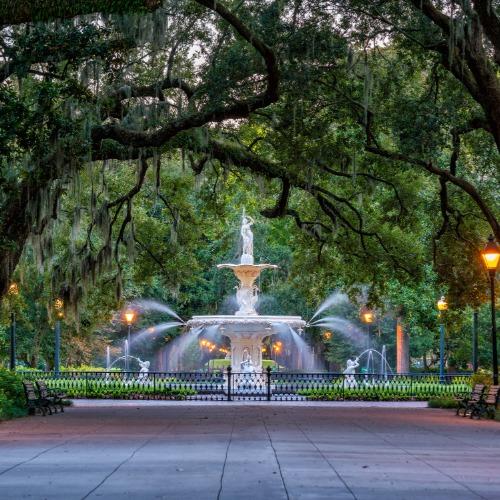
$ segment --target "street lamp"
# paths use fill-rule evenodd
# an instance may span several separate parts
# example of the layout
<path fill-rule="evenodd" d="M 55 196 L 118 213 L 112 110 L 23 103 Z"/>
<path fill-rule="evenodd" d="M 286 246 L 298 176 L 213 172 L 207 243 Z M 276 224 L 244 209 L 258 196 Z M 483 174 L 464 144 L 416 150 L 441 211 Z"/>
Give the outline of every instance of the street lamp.
<path fill-rule="evenodd" d="M 9 367 L 10 365 L 10 370 L 14 371 L 16 366 L 16 319 L 14 310 L 11 305 L 10 321 L 11 319 L 10 330 L 10 360 Z M 17 296 L 19 293 L 19 289 L 17 283 L 13 282 L 10 285 L 8 289 L 8 295 L 11 297 Z"/>
<path fill-rule="evenodd" d="M 136 312 L 130 308 L 125 311 L 124 316 L 127 326 L 127 349 L 125 355 L 125 371 L 128 372 L 129 370 L 129 357 L 130 353 L 131 333 L 131 328 L 134 321 L 136 317 Z"/>
<path fill-rule="evenodd" d="M 375 319 L 375 315 L 373 311 L 365 307 L 361 311 L 361 321 L 367 325 L 367 348 L 369 349 L 371 348 L 370 341 L 371 330 L 370 328 Z"/>
<path fill-rule="evenodd" d="M 64 316 L 64 301 L 58 297 L 54 302 L 54 308 L 56 313 L 55 334 L 54 362 L 54 368 L 55 376 L 58 377 L 60 370 L 60 348 L 61 326 L 61 321 Z"/>
<path fill-rule="evenodd" d="M 445 296 L 442 296 L 437 302 L 437 308 L 439 312 L 440 324 L 440 363 L 439 368 L 440 378 L 441 384 L 444 380 L 444 359 L 445 337 L 445 332 L 443 318 L 443 313 L 448 309 L 448 305 Z"/>
<path fill-rule="evenodd" d="M 495 296 L 495 276 L 499 261 L 500 261 L 500 249 L 492 235 L 489 235 L 488 242 L 480 254 L 482 258 L 489 275 L 490 283 L 491 305 L 492 351 L 493 384 L 498 385 L 498 357 L 497 350 L 496 327 Z"/>
<path fill-rule="evenodd" d="M 278 371 L 279 370 L 279 366 L 278 357 L 281 353 L 282 346 L 282 342 L 280 341 L 276 341 L 273 345 L 274 356 L 275 360 L 274 358 Z"/>

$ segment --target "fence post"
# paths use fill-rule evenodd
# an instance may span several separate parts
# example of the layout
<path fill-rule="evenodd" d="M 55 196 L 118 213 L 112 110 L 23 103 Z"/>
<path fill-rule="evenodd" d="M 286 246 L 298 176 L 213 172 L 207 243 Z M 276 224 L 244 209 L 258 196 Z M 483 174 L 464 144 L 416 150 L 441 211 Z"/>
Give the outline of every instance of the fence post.
<path fill-rule="evenodd" d="M 156 399 L 156 372 L 154 372 L 153 375 L 153 399 Z"/>
<path fill-rule="evenodd" d="M 85 398 L 88 398 L 88 372 L 85 372 Z"/>
<path fill-rule="evenodd" d="M 269 365 L 266 370 L 267 372 L 267 401 L 270 401 L 271 399 L 271 368 Z"/>
<path fill-rule="evenodd" d="M 227 384 L 227 389 L 228 391 L 227 396 L 227 400 L 230 401 L 231 401 L 231 388 L 232 370 L 231 366 L 228 366 L 227 369 L 227 379 L 228 377 Z"/>
<path fill-rule="evenodd" d="M 342 386 L 342 401 L 345 401 L 345 374 L 342 374 L 341 380 Z"/>

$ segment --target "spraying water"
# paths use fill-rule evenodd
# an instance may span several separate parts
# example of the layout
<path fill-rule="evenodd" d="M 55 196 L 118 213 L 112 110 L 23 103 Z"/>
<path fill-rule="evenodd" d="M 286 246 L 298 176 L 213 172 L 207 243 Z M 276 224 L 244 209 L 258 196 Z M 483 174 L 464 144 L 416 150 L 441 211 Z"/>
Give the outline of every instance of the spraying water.
<path fill-rule="evenodd" d="M 366 354 L 367 355 L 366 368 L 366 373 L 375 373 L 374 359 L 374 355 L 377 355 L 380 363 L 379 368 L 379 373 L 382 375 L 387 376 L 388 372 L 393 373 L 392 369 L 387 361 L 386 356 L 386 347 L 385 344 L 382 348 L 382 352 L 371 348 L 364 351 L 357 357 L 360 359 Z"/>
<path fill-rule="evenodd" d="M 186 322 L 172 309 L 167 305 L 163 303 L 150 299 L 140 299 L 133 302 L 133 304 L 146 310 L 151 310 L 161 312 L 173 317 L 180 321 L 183 325 Z"/>
<path fill-rule="evenodd" d="M 335 316 L 328 316 L 319 319 L 309 324 L 309 326 L 315 326 L 334 330 L 353 342 L 359 346 L 366 345 L 366 333 L 349 321 Z"/>
<path fill-rule="evenodd" d="M 283 337 L 287 337 L 291 340 L 300 356 L 304 370 L 318 370 L 319 368 L 312 350 L 309 345 L 291 326 L 283 323 L 272 323 L 273 333 L 277 333 Z"/>
<path fill-rule="evenodd" d="M 187 332 L 175 338 L 166 348 L 166 366 L 167 370 L 172 371 L 177 370 L 181 368 L 183 355 L 192 344 L 198 341 L 198 337 L 202 332 L 204 328 L 192 328 Z"/>
<path fill-rule="evenodd" d="M 348 301 L 348 298 L 346 294 L 339 292 L 334 292 L 322 303 L 310 319 L 309 323 L 313 322 L 313 319 L 328 309 L 335 305 Z"/>
<path fill-rule="evenodd" d="M 170 329 L 176 328 L 183 325 L 183 323 L 177 321 L 173 322 L 166 322 L 162 323 L 149 327 L 143 329 L 134 334 L 131 340 L 131 345 L 143 339 L 148 337 L 157 335 L 166 331 Z"/>

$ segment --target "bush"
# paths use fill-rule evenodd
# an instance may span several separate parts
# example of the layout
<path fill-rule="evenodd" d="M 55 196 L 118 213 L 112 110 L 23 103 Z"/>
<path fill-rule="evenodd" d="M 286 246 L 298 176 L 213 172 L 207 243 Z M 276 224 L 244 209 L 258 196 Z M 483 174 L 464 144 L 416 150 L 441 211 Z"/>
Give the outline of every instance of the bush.
<path fill-rule="evenodd" d="M 431 408 L 438 408 L 451 409 L 449 408 L 456 409 L 458 406 L 458 401 L 454 399 L 448 398 L 433 398 L 428 401 L 428 407 Z"/>
<path fill-rule="evenodd" d="M 478 372 L 474 373 L 471 378 L 470 381 L 471 386 L 474 386 L 476 384 L 483 384 L 487 386 L 492 385 L 493 381 L 492 377 L 492 373 L 484 370 L 478 370 Z"/>
<path fill-rule="evenodd" d="M 4 420 L 16 417 L 27 415 L 27 409 L 22 380 L 20 376 L 6 369 L 0 368 L 0 420 Z"/>

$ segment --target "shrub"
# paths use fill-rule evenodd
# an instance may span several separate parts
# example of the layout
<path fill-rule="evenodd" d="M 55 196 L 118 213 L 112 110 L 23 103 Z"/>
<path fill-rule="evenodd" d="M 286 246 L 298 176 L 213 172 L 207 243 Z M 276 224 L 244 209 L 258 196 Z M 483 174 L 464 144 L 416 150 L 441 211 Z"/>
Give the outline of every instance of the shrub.
<path fill-rule="evenodd" d="M 470 381 L 471 386 L 474 386 L 476 384 L 484 384 L 487 386 L 492 385 L 493 380 L 492 377 L 492 373 L 484 370 L 478 370 L 478 372 L 474 373 L 471 378 Z"/>
<path fill-rule="evenodd" d="M 448 398 L 433 398 L 428 401 L 428 407 L 431 408 L 442 408 L 447 409 L 451 408 L 456 409 L 458 406 L 458 401 L 454 399 Z"/>
<path fill-rule="evenodd" d="M 27 415 L 27 409 L 22 381 L 21 377 L 13 372 L 2 368 L 0 368 L 0 420 L 2 420 Z"/>

